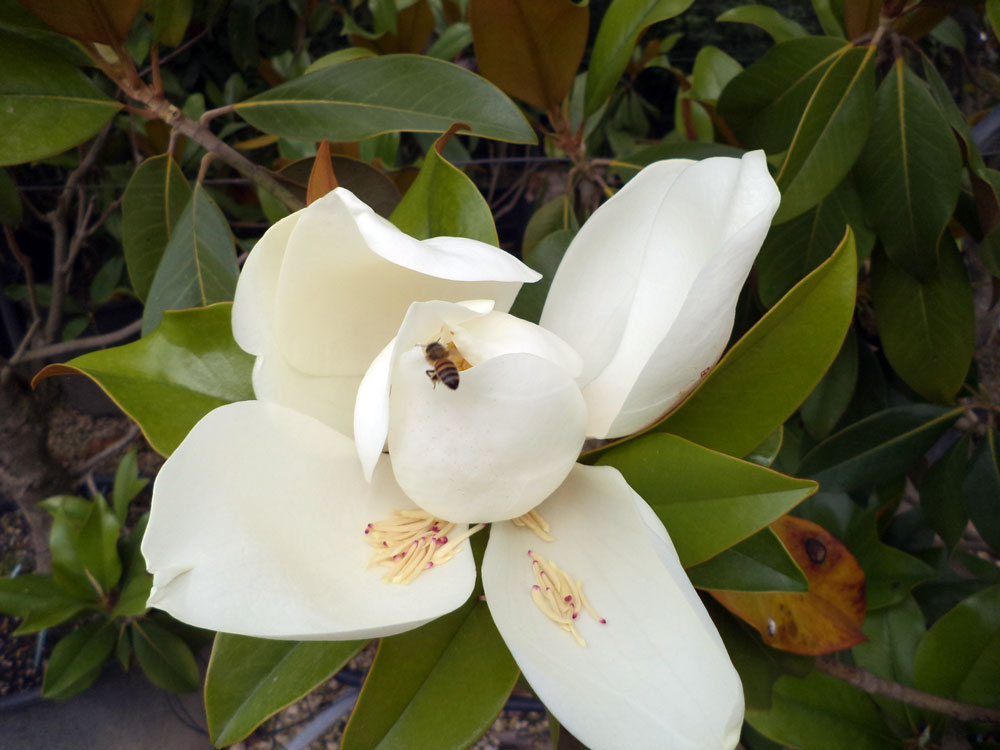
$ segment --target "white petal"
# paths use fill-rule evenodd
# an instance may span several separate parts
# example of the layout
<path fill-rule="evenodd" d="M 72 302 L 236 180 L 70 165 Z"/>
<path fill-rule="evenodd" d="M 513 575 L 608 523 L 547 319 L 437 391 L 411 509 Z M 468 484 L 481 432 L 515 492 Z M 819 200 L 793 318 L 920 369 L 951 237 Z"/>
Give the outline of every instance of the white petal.
<path fill-rule="evenodd" d="M 538 509 L 551 526 L 554 543 L 541 542 L 531 531 L 508 524 L 494 524 L 482 567 L 482 577 L 488 605 L 499 630 L 525 676 L 549 709 L 579 740 L 594 750 L 625 748 L 670 748 L 674 750 L 708 750 L 733 748 L 738 742 L 743 712 L 742 684 L 706 612 L 670 547 L 651 541 L 652 530 L 637 509 L 637 496 L 614 468 L 577 466 L 560 489 Z M 583 583 L 584 594 L 608 624 L 601 625 L 584 612 L 574 622 L 588 646 L 582 647 L 534 606 L 529 593 L 535 581 L 527 551 L 531 548 Z"/>
<path fill-rule="evenodd" d="M 737 296 L 762 242 L 780 198 L 761 152 L 752 152 L 738 159 L 715 158 L 693 163 L 678 173 L 665 165 L 667 190 L 657 184 L 657 173 L 644 170 L 625 187 L 635 185 L 660 197 L 660 206 L 636 219 L 630 207 L 634 201 L 646 208 L 650 198 L 623 190 L 594 214 L 577 238 L 582 250 L 575 254 L 572 245 L 554 281 L 541 321 L 578 350 L 584 358 L 584 390 L 590 414 L 588 436 L 617 437 L 649 425 L 683 397 L 720 355 L 731 332 Z M 614 222 L 626 235 L 606 262 L 599 262 L 595 242 L 607 242 Z M 590 306 L 587 294 L 597 294 L 595 278 L 606 279 L 604 299 Z M 624 276 L 612 275 L 605 266 L 610 262 L 620 262 Z M 603 211 L 597 234 L 587 234 L 587 228 Z"/>
<path fill-rule="evenodd" d="M 271 340 L 274 315 L 274 302 L 280 270 L 289 237 L 302 214 L 296 212 L 280 220 L 269 228 L 253 248 L 245 262 L 237 284 L 232 312 L 232 323 L 234 338 L 241 348 L 252 354 L 261 354 Z"/>
<path fill-rule="evenodd" d="M 478 363 L 505 354 L 520 353 L 533 354 L 559 365 L 573 378 L 579 377 L 582 369 L 582 359 L 571 347 L 549 331 L 536 325 L 502 312 L 495 312 L 465 322 L 454 333 L 453 340 L 457 348 L 470 363 Z"/>
<path fill-rule="evenodd" d="M 214 630 L 270 638 L 314 639 L 347 639 L 387 635 L 413 628 L 460 606 L 470 595 L 476 575 L 471 550 L 466 547 L 454 560 L 422 575 L 410 585 L 381 584 L 382 569 L 365 569 L 370 550 L 363 532 L 368 522 L 390 517 L 392 510 L 413 507 L 394 482 L 387 466 L 376 472 L 372 485 L 364 481 L 352 441 L 317 421 L 276 405 L 262 402 L 240 402 L 216 409 L 201 420 L 161 469 L 154 487 L 152 510 L 142 549 L 155 583 L 149 602 L 183 621 Z"/>
<path fill-rule="evenodd" d="M 399 231 L 344 189 L 338 188 L 305 209 L 291 234 L 280 275 L 275 302 L 275 334 L 289 363 L 304 372 L 320 375 L 362 375 L 376 354 L 395 334 L 411 301 L 417 300 L 493 299 L 505 310 L 511 304 L 522 282 L 536 280 L 539 275 L 505 252 L 482 242 L 459 238 L 438 238 L 420 242 Z"/>
<path fill-rule="evenodd" d="M 402 353 L 394 371 L 390 400 L 391 416 L 388 440 L 393 469 L 400 486 L 420 507 L 448 520 L 489 521 L 510 518 L 527 512 L 556 488 L 573 466 L 583 442 L 586 416 L 582 395 L 571 376 L 559 366 L 532 354 L 506 354 L 462 372 L 458 390 L 434 385 L 426 375 L 427 363 L 419 349 Z"/>

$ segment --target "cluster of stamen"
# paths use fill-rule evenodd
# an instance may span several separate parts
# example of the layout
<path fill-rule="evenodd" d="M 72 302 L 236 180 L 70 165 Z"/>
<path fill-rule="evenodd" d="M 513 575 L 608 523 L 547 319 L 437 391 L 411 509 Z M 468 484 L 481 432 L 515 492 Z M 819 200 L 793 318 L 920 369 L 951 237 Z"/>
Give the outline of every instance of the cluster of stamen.
<path fill-rule="evenodd" d="M 545 520 L 535 509 L 528 513 L 510 520 L 516 526 L 521 527 L 525 527 L 531 530 L 541 539 L 548 542 L 554 541 L 554 537 L 549 534 L 550 526 Z"/>
<path fill-rule="evenodd" d="M 466 532 L 454 537 L 449 536 L 455 528 L 455 524 L 437 518 L 421 510 L 396 510 L 391 518 L 367 524 L 364 532 L 369 544 L 376 550 L 366 567 L 378 564 L 390 568 L 381 580 L 386 583 L 411 583 L 424 571 L 447 562 L 458 552 L 461 543 L 485 525 L 479 524 L 469 528 Z"/>
<path fill-rule="evenodd" d="M 532 567 L 537 583 L 531 588 L 531 597 L 536 606 L 550 619 L 572 635 L 578 644 L 585 647 L 586 643 L 575 627 L 575 621 L 581 611 L 585 611 L 601 624 L 606 624 L 606 620 L 597 614 L 583 594 L 581 579 L 574 580 L 552 562 L 529 550 L 528 554 L 532 560 Z"/>

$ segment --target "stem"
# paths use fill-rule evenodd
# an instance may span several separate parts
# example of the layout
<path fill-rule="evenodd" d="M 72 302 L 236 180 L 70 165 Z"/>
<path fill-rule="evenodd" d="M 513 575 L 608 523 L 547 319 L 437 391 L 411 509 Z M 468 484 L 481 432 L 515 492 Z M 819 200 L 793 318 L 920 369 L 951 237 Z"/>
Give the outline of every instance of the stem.
<path fill-rule="evenodd" d="M 980 721 L 1000 725 L 1000 710 L 961 702 L 951 699 L 945 698 L 883 679 L 866 670 L 848 665 L 828 657 L 815 660 L 815 665 L 818 670 L 857 687 L 867 693 L 893 698 L 909 705 L 928 710 L 963 721 Z"/>
<path fill-rule="evenodd" d="M 137 320 L 122 328 L 108 333 L 45 346 L 30 350 L 21 357 L 19 361 L 29 361 L 62 355 L 67 353 L 90 348 L 97 348 L 116 343 L 141 331 L 142 321 Z M 15 364 L 13 356 L 10 363 Z"/>

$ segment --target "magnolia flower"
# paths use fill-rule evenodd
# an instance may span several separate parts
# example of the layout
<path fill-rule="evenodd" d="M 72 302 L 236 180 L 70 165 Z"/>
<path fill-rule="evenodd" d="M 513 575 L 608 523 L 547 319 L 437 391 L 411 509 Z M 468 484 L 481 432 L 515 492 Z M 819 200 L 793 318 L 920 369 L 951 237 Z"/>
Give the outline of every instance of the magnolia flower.
<path fill-rule="evenodd" d="M 645 169 L 583 225 L 556 277 L 539 327 L 505 314 L 519 284 L 535 275 L 494 248 L 451 237 L 417 243 L 382 221 L 342 189 L 272 227 L 252 253 L 239 282 L 233 316 L 236 341 L 258 357 L 253 383 L 258 400 L 221 406 L 201 420 L 159 472 L 143 550 L 155 584 L 148 602 L 189 623 L 221 631 L 273 638 L 349 639 L 390 635 L 418 626 L 460 606 L 474 589 L 476 570 L 466 536 L 492 521 L 481 574 L 486 600 L 500 633 L 532 687 L 568 730 L 590 747 L 734 748 L 744 712 L 741 684 L 711 621 L 686 576 L 662 524 L 615 469 L 574 463 L 585 437 L 626 434 L 649 424 L 689 392 L 722 351 L 732 326 L 736 297 L 778 205 L 777 191 L 759 151 L 743 158 L 661 162 Z"/>

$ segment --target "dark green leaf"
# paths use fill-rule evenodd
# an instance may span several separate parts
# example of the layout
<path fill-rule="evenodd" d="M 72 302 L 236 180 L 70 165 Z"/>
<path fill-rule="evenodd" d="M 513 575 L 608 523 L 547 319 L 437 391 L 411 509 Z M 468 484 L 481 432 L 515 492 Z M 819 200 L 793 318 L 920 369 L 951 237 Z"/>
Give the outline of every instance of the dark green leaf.
<path fill-rule="evenodd" d="M 105 593 L 109 592 L 117 583 L 121 575 L 122 567 L 117 551 L 119 524 L 114 512 L 108 506 L 103 496 L 97 495 L 92 502 L 92 509 L 84 526 L 80 529 L 76 544 L 80 562 L 86 571 L 88 580 L 92 577 L 100 586 Z"/>
<path fill-rule="evenodd" d="M 871 292 L 878 322 L 879 333 L 886 358 L 900 377 L 921 396 L 940 403 L 949 403 L 962 386 L 973 355 L 975 328 L 973 298 L 963 260 L 949 237 L 943 243 L 938 271 L 922 282 L 898 267 L 879 250 L 872 258 Z"/>
<path fill-rule="evenodd" d="M 139 478 L 138 473 L 137 452 L 133 446 L 120 461 L 115 474 L 112 495 L 115 514 L 121 524 L 125 523 L 129 504 L 134 497 L 145 488 L 149 480 Z"/>
<path fill-rule="evenodd" d="M 543 239 L 524 254 L 523 260 L 528 266 L 542 274 L 542 279 L 536 282 L 523 285 L 511 310 L 511 314 L 528 321 L 538 323 L 552 280 L 559 265 L 576 232 L 568 229 L 554 232 Z"/>
<path fill-rule="evenodd" d="M 752 65 L 733 79 L 720 96 L 717 109 L 746 148 L 763 148 L 770 153 L 780 153 L 789 147 L 803 113 L 820 80 L 832 63 L 843 55 L 846 48 L 844 41 L 825 37 L 806 37 L 777 44 Z"/>
<path fill-rule="evenodd" d="M 46 510 L 54 517 L 57 512 L 63 512 L 73 529 L 78 532 L 89 516 L 91 511 L 91 502 L 81 497 L 69 495 L 54 495 L 39 502 L 40 506 Z"/>
<path fill-rule="evenodd" d="M 585 114 L 588 115 L 596 111 L 607 101 L 632 57 L 633 50 L 643 30 L 654 23 L 666 20 L 682 13 L 692 4 L 693 0 L 612 0 L 602 19 L 591 53 L 586 83 Z"/>
<path fill-rule="evenodd" d="M 95 305 L 107 301 L 115 292 L 120 282 L 125 262 L 123 257 L 117 255 L 110 258 L 99 268 L 91 282 L 89 293 L 91 303 Z"/>
<path fill-rule="evenodd" d="M 232 337 L 230 317 L 231 304 L 220 304 L 198 309 L 165 313 L 162 324 L 151 335 L 131 344 L 86 354 L 67 363 L 46 367 L 36 378 L 65 374 L 84 374 L 94 380 L 128 416 L 138 423 L 151 446 L 163 455 L 169 455 L 200 418 L 216 407 L 232 402 L 254 398 L 251 383 L 252 357 L 239 349 Z"/>
<path fill-rule="evenodd" d="M 629 180 L 645 166 L 659 160 L 682 158 L 699 160 L 716 156 L 725 156 L 739 158 L 745 153 L 742 149 L 718 143 L 689 141 L 680 142 L 674 141 L 665 141 L 630 152 L 627 157 L 626 156 L 613 162 L 614 171 L 625 181 Z"/>
<path fill-rule="evenodd" d="M 79 540 L 81 528 L 73 523 L 61 506 L 52 511 L 53 521 L 50 532 L 49 543 L 52 560 L 52 573 L 56 584 L 73 597 L 86 601 L 95 601 L 105 594 L 92 574 L 88 576 L 85 564 L 81 558 L 79 547 Z"/>
<path fill-rule="evenodd" d="M 70 341 L 78 337 L 86 329 L 90 322 L 90 318 L 86 316 L 77 316 L 68 320 L 63 327 L 61 334 L 61 338 L 63 342 Z"/>
<path fill-rule="evenodd" d="M 655 429 L 679 435 L 706 446 L 734 455 L 744 456 L 788 418 L 816 386 L 839 352 L 853 315 L 857 265 L 853 236 L 849 231 L 832 257 L 799 283 L 744 336 L 738 341 L 693 392 Z"/>
<path fill-rule="evenodd" d="M 93 136 L 123 106 L 99 91 L 80 70 L 52 53 L 51 49 L 14 34 L 0 30 L 0 70 L 4 71 L 0 85 L 0 165 L 18 164 L 58 154 Z"/>
<path fill-rule="evenodd" d="M 969 473 L 963 486 L 963 492 L 967 513 L 982 537 L 995 550 L 1000 550 L 1000 449 L 996 430 L 991 428 L 974 455 Z"/>
<path fill-rule="evenodd" d="M 941 538 L 949 552 L 953 550 L 964 532 L 968 519 L 963 502 L 962 487 L 969 461 L 971 435 L 967 432 L 949 451 L 932 466 L 924 476 L 919 488 L 921 510 L 929 523 Z M 1000 483 L 997 488 L 1000 497 Z"/>
<path fill-rule="evenodd" d="M 517 143 L 535 143 L 537 138 L 517 107 L 492 84 L 459 66 L 429 57 L 410 55 L 385 55 L 344 62 L 295 79 L 235 105 L 238 113 L 255 127 L 265 132 L 285 137 L 309 140 L 353 141 L 392 131 L 445 132 L 456 122 L 468 123 L 470 134 Z"/>
<path fill-rule="evenodd" d="M 800 413 L 804 424 L 810 435 L 817 439 L 823 439 L 830 433 L 843 415 L 849 404 L 854 393 L 858 375 L 858 345 L 854 329 L 850 328 L 840 352 L 827 372 L 815 389 L 800 407 Z"/>
<path fill-rule="evenodd" d="M 857 183 L 869 217 L 890 259 L 907 272 L 922 279 L 928 279 L 937 269 L 938 243 L 957 202 L 961 180 L 962 162 L 958 146 L 945 118 L 926 86 L 899 58 L 879 87 L 873 121 L 868 141 L 856 164 Z"/>
<path fill-rule="evenodd" d="M 1000 622 L 1000 586 L 992 586 L 964 600 L 938 620 L 922 638 L 917 650 L 914 668 L 914 680 L 917 688 L 965 702 L 992 707 L 1000 707 Z"/>
<path fill-rule="evenodd" d="M 795 591 L 801 592 L 808 591 L 809 585 L 805 576 L 778 538 L 768 527 L 748 538 L 707 561 L 688 569 L 687 573 L 693 585 L 703 589 L 762 592 Z"/>
<path fill-rule="evenodd" d="M 597 462 L 618 468 L 632 488 L 643 497 L 664 523 L 674 543 L 682 564 L 687 567 L 704 562 L 763 528 L 814 492 L 816 487 L 812 482 L 788 477 L 760 466 L 725 455 L 672 435 L 654 433 L 617 445 L 603 454 Z"/>
<path fill-rule="evenodd" d="M 86 609 L 90 603 L 68 595 L 57 585 L 51 576 L 33 575 L 22 575 L 15 578 L 0 578 L 0 612 L 22 618 L 22 623 L 14 633 L 15 636 L 30 634 L 69 620 Z"/>
<path fill-rule="evenodd" d="M 875 102 L 874 62 L 876 48 L 869 46 L 845 50 L 823 74 L 807 104 L 776 180 L 782 194 L 782 201 L 773 222 L 778 223 L 791 219 L 816 205 L 844 179 L 863 147 L 868 134 Z"/>
<path fill-rule="evenodd" d="M 765 467 L 771 467 L 781 450 L 784 440 L 785 431 L 783 426 L 780 426 L 775 430 L 748 454 L 744 458 L 749 461 Z"/>
<path fill-rule="evenodd" d="M 142 300 L 146 300 L 165 249 L 191 197 L 192 190 L 180 169 L 168 154 L 147 158 L 134 172 L 124 193 L 122 209 L 122 242 L 129 275 L 136 295 Z"/>
<path fill-rule="evenodd" d="M 196 188 L 175 227 L 153 278 L 143 315 L 142 333 L 146 336 L 159 325 L 164 311 L 204 306 L 214 303 L 233 300 L 238 273 L 233 238 L 226 219 L 204 189 Z"/>
<path fill-rule="evenodd" d="M 518 668 L 497 631 L 485 603 L 472 599 L 461 608 L 418 629 L 383 640 L 342 741 L 342 750 L 363 750 L 405 747 L 432 747 L 442 750 L 467 748 L 489 728 L 502 708 L 518 677 Z M 448 710 L 459 705 L 462 710 Z"/>
<path fill-rule="evenodd" d="M 145 572 L 139 572 L 125 583 L 121 590 L 119 597 L 111 614 L 115 617 L 133 617 L 138 616 L 146 612 L 148 608 L 146 604 L 151 590 L 153 577 Z"/>
<path fill-rule="evenodd" d="M 807 35 L 806 30 L 798 23 L 781 15 L 778 11 L 771 7 L 757 4 L 752 4 L 732 8 L 724 12 L 716 18 L 716 21 L 731 22 L 749 24 L 760 28 L 769 34 L 774 39 L 775 43 L 779 43 Z"/>
<path fill-rule="evenodd" d="M 42 690 L 44 696 L 51 699 L 62 699 L 67 698 L 81 691 L 90 685 L 98 675 L 103 664 L 112 654 L 116 638 L 114 623 L 107 621 L 86 624 L 63 638 L 58 642 L 49 659 L 45 672 Z"/>
<path fill-rule="evenodd" d="M 299 699 L 327 680 L 365 645 L 365 641 L 326 642 L 322 641 L 277 641 L 220 633 L 215 638 L 205 684 L 205 704 L 210 737 L 217 746 L 228 745 L 244 738 L 269 716 Z"/>
<path fill-rule="evenodd" d="M 115 655 L 124 670 L 127 672 L 130 666 L 132 648 L 130 630 L 131 632 L 131 624 L 125 624 L 119 628 L 119 637 L 115 649 Z"/>
<path fill-rule="evenodd" d="M 153 11 L 153 41 L 170 46 L 178 46 L 183 39 L 192 14 L 192 0 L 154 0 Z"/>
<path fill-rule="evenodd" d="M 935 577 L 935 569 L 920 560 L 880 541 L 876 529 L 877 507 L 868 511 L 854 514 L 844 541 L 865 571 L 865 587 L 867 608 L 869 612 L 893 605 L 903 600 L 915 586 Z"/>
<path fill-rule="evenodd" d="M 136 658 L 143 672 L 152 683 L 170 692 L 190 692 L 198 689 L 200 682 L 199 670 L 193 654 L 183 639 L 148 618 L 132 622 L 133 639 Z"/>
<path fill-rule="evenodd" d="M 835 434 L 817 446 L 804 457 L 797 473 L 818 480 L 824 492 L 850 491 L 886 481 L 905 473 L 935 443 L 938 438 L 960 415 L 961 409 L 948 410 L 944 408 L 927 404 L 917 404 L 887 409 L 860 421 Z"/>
<path fill-rule="evenodd" d="M 571 230 L 575 232 L 579 229 L 579 223 L 571 204 L 565 196 L 555 198 L 544 204 L 531 216 L 524 230 L 521 245 L 521 253 L 523 258 L 528 258 L 537 244 L 549 235 L 560 230 Z"/>

